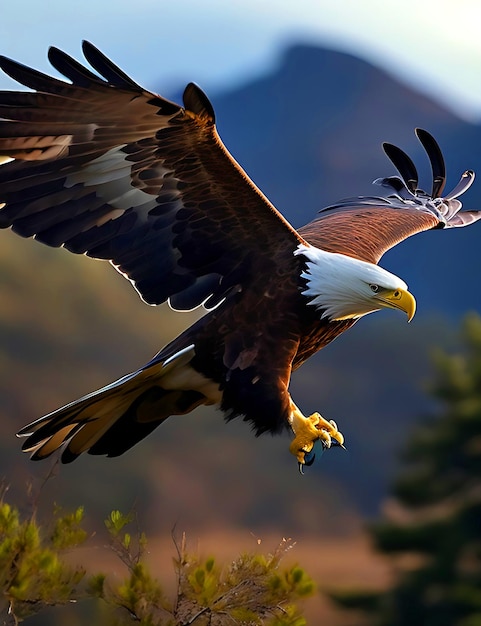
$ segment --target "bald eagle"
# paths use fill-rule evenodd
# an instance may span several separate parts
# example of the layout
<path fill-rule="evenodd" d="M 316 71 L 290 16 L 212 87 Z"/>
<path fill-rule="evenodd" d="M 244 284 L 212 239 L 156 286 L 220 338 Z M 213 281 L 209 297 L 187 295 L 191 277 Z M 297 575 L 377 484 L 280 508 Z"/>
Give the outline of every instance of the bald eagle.
<path fill-rule="evenodd" d="M 186 414 L 200 405 L 216 405 L 228 420 L 238 416 L 251 423 L 257 435 L 289 428 L 295 435 L 289 447 L 301 467 L 312 462 L 314 444 L 320 441 L 323 449 L 345 441 L 334 422 L 316 413 L 305 417 L 289 395 L 290 373 L 366 314 L 385 308 L 403 310 L 410 321 L 415 312 L 415 301 L 403 280 L 377 265 L 384 252 L 411 235 L 428 229 L 466 226 L 481 217 L 481 211 L 462 211 L 458 197 L 473 183 L 474 173 L 467 170 L 454 190 L 443 196 L 445 169 L 442 153 L 433 137 L 423 129 L 415 131 L 431 162 L 433 177 L 431 194 L 418 189 L 418 174 L 412 160 L 396 146 L 384 143 L 384 150 L 401 175 L 377 180 L 384 195 L 349 199 L 322 210 L 315 220 L 296 231 L 265 197 L 227 151 L 216 131 L 214 109 L 205 94 L 191 82 L 183 93 L 183 107 L 142 88 L 87 41 L 82 50 L 95 73 L 55 47 L 49 50 L 50 63 L 70 81 L 56 79 L 1 56 L 0 65 L 4 72 L 33 91 L 2 91 L 0 100 L 0 226 L 43 243 L 109 262 L 132 283 L 146 304 L 155 305 L 168 301 L 175 310 L 189 310 L 203 305 L 207 313 L 138 370 L 23 427 L 18 434 L 25 439 L 23 447 L 35 459 L 44 459 L 60 448 L 62 462 L 71 462 L 84 452 L 112 456 L 122 454 L 146 436 L 170 416 Z"/>

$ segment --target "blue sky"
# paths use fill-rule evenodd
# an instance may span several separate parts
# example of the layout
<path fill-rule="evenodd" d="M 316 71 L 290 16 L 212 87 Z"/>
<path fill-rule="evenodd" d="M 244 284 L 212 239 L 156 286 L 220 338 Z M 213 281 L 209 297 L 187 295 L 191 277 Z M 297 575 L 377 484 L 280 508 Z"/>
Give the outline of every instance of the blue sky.
<path fill-rule="evenodd" d="M 218 90 L 267 71 L 287 44 L 296 41 L 315 43 L 353 52 L 390 70 L 407 81 L 440 99 L 468 119 L 481 119 L 481 32 L 481 2 L 476 0 L 300 0 L 285 2 L 281 0 L 114 0 L 86 0 L 79 2 L 64 0 L 3 2 L 0 10 L 0 52 L 44 71 L 48 70 L 45 51 L 53 43 L 80 59 L 80 41 L 88 38 L 146 87 L 154 89 L 164 85 L 167 90 L 193 79 L 207 90 Z M 12 88 L 13 82 L 1 76 L 0 88 Z"/>

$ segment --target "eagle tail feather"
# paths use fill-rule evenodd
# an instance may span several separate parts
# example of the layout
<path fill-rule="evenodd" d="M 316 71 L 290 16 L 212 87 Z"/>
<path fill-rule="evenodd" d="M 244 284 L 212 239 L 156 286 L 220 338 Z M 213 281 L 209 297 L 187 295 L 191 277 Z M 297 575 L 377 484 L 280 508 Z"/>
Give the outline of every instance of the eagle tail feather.
<path fill-rule="evenodd" d="M 147 366 L 30 423 L 16 434 L 26 438 L 21 450 L 31 453 L 32 460 L 42 460 L 63 447 L 61 458 L 62 463 L 70 463 L 84 452 L 97 455 L 119 456 L 149 434 L 171 415 L 186 414 L 209 400 L 197 389 L 175 388 L 171 381 L 179 379 L 179 372 L 186 372 L 180 379 L 188 379 L 189 369 L 185 370 L 186 366 L 193 354 L 184 352 L 163 362 L 153 360 Z"/>

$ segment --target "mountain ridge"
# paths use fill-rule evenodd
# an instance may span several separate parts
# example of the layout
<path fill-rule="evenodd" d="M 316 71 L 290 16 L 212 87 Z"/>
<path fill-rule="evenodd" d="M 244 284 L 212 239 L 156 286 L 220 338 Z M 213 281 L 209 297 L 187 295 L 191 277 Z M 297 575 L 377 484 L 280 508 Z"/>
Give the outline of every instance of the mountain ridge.
<path fill-rule="evenodd" d="M 286 50 L 273 71 L 227 92 L 214 94 L 212 98 L 217 116 L 219 131 L 227 147 L 261 189 L 294 226 L 298 227 L 314 218 L 319 209 L 344 197 L 379 194 L 380 190 L 371 184 L 374 179 L 396 173 L 380 148 L 383 140 L 397 144 L 412 156 L 421 174 L 421 186 L 430 188 L 430 174 L 427 159 L 414 135 L 415 127 L 426 128 L 437 138 L 445 156 L 448 175 L 447 189 L 453 188 L 466 168 L 481 171 L 481 126 L 464 121 L 442 105 L 373 65 L 350 54 L 299 43 Z M 441 310 L 456 318 L 469 309 L 481 310 L 481 294 L 470 292 L 464 269 L 481 263 L 478 226 L 445 233 L 424 233 L 401 244 L 381 261 L 381 265 L 402 276 L 415 292 L 421 309 L 430 312 Z M 466 208 L 481 207 L 481 185 L 477 181 L 462 199 Z M 449 294 L 443 287 L 449 281 Z"/>

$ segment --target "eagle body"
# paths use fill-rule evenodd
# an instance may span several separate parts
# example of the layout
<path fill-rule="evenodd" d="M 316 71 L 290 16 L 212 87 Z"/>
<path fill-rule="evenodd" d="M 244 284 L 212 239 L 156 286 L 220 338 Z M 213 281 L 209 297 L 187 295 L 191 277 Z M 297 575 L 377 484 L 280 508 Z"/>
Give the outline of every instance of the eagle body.
<path fill-rule="evenodd" d="M 191 345 L 195 347 L 194 356 L 189 365 L 206 379 L 216 382 L 221 392 L 220 407 L 228 419 L 241 416 L 252 424 L 256 434 L 280 432 L 287 426 L 290 409 L 290 397 L 288 391 L 290 374 L 312 355 L 353 324 L 356 320 L 345 320 L 332 323 L 319 317 L 319 312 L 313 307 L 308 305 L 309 300 L 301 293 L 306 284 L 302 276 L 305 269 L 306 259 L 289 254 L 296 271 L 282 275 L 282 289 L 279 293 L 278 279 L 260 281 L 258 294 L 240 291 L 225 306 L 210 312 L 161 351 L 155 358 L 161 361 L 170 355 Z"/>
<path fill-rule="evenodd" d="M 114 398 L 120 402 L 118 412 L 109 410 L 109 417 L 122 415 L 90 449 L 91 453 L 118 456 L 150 433 L 169 416 L 189 413 L 201 404 L 217 405 L 229 420 L 239 416 L 252 424 L 256 434 L 281 432 L 288 425 L 291 408 L 288 386 L 291 372 L 321 348 L 353 324 L 355 320 L 345 320 L 333 323 L 319 318 L 319 314 L 302 294 L 305 259 L 290 255 L 299 280 L 293 281 L 293 274 L 286 275 L 282 292 L 276 295 L 274 282 L 259 281 L 258 293 L 240 291 L 223 306 L 209 312 L 165 347 L 143 368 L 117 385 L 82 399 L 67 408 L 66 419 L 71 420 L 72 409 L 82 410 L 84 419 L 98 415 L 99 406 Z M 77 456 L 78 449 L 73 446 L 63 452 L 63 459 L 66 463 Z M 271 300 L 269 307 L 263 307 L 266 299 Z M 248 333 L 242 330 L 246 325 L 252 330 Z M 44 439 L 45 433 L 40 430 L 38 437 Z M 47 445 L 42 450 L 43 454 L 50 449 Z M 129 407 L 125 411 L 125 398 Z"/>
<path fill-rule="evenodd" d="M 143 300 L 152 306 L 167 301 L 176 311 L 204 307 L 205 315 L 160 351 L 149 363 L 132 373 L 23 427 L 19 433 L 33 459 L 43 459 L 61 448 L 63 462 L 70 462 L 84 452 L 114 456 L 124 453 L 172 415 L 186 414 L 202 404 L 218 406 L 228 420 L 238 416 L 251 423 L 256 434 L 291 429 L 295 436 L 289 448 L 302 466 L 313 461 L 313 445 L 319 440 L 325 448 L 344 440 L 335 423 L 315 413 L 306 418 L 289 395 L 290 373 L 365 315 L 383 308 L 403 310 L 411 320 L 416 304 L 404 281 L 377 265 L 385 251 L 412 235 L 425 230 L 469 225 L 481 217 L 480 211 L 461 211 L 460 195 L 473 183 L 474 173 L 468 169 L 452 192 L 443 196 L 445 176 L 444 160 L 437 142 L 424 130 L 415 131 L 430 160 L 433 176 L 431 193 L 419 190 L 417 171 L 411 159 L 398 147 L 384 143 L 384 150 L 401 175 L 377 180 L 382 195 L 348 199 L 321 211 L 317 218 L 299 230 L 294 229 L 259 190 L 226 149 L 216 131 L 214 109 L 205 94 L 192 83 L 185 88 L 182 107 L 142 88 L 92 45 L 84 41 L 83 51 L 94 72 L 56 48 L 49 49 L 50 62 L 68 80 L 59 80 L 0 56 L 0 68 L 32 91 L 0 91 L 0 227 L 70 252 L 108 261 L 133 284 Z"/>

